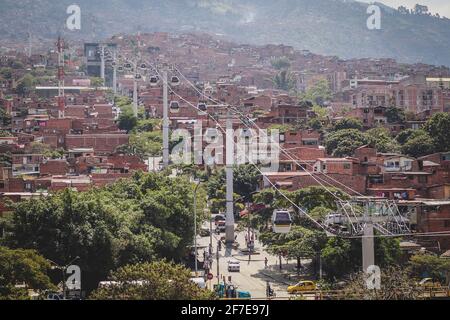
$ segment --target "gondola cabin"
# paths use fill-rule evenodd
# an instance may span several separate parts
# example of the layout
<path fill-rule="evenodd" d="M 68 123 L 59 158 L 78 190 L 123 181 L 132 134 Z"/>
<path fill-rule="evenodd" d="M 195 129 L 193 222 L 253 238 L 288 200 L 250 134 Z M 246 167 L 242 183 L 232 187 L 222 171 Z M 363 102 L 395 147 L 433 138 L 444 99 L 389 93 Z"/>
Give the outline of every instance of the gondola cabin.
<path fill-rule="evenodd" d="M 204 115 L 208 114 L 207 113 L 207 105 L 204 103 L 199 103 L 197 107 L 199 111 L 199 114 Z"/>
<path fill-rule="evenodd" d="M 291 214 L 286 210 L 274 210 L 272 219 L 272 223 L 273 231 L 276 233 L 289 233 L 291 230 L 292 225 L 292 221 Z"/>
<path fill-rule="evenodd" d="M 172 76 L 171 81 L 171 85 L 174 86 L 178 86 L 180 83 L 180 79 L 176 76 Z"/>
<path fill-rule="evenodd" d="M 159 82 L 159 80 L 157 76 L 151 76 L 150 79 L 150 85 L 153 86 L 157 86 Z"/>
<path fill-rule="evenodd" d="M 173 113 L 179 113 L 180 109 L 180 107 L 179 102 L 175 101 L 172 101 L 170 104 L 170 112 Z"/>

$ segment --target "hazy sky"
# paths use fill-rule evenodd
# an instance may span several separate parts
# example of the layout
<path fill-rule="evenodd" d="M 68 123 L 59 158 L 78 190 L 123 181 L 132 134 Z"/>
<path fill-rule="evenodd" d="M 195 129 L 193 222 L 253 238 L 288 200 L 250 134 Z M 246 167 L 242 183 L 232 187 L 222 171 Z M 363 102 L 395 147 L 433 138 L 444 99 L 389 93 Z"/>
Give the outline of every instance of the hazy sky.
<path fill-rule="evenodd" d="M 450 0 L 359 0 L 365 2 L 380 2 L 395 8 L 397 8 L 402 5 L 403 5 L 409 8 L 413 8 L 415 4 L 420 3 L 418 4 L 427 5 L 429 9 L 433 14 L 437 12 L 441 15 L 445 16 L 450 19 Z"/>

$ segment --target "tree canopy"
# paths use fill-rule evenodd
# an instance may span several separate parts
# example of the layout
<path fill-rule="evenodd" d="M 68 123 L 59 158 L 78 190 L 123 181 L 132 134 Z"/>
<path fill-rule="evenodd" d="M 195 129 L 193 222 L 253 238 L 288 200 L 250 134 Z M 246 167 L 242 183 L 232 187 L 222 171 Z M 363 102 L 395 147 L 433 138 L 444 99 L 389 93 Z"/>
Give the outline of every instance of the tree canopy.
<path fill-rule="evenodd" d="M 29 299 L 28 289 L 32 289 L 38 293 L 43 293 L 48 290 L 54 290 L 55 288 L 47 274 L 51 267 L 50 262 L 33 250 L 25 250 L 19 249 L 15 250 L 0 246 L 0 300 L 24 300 Z M 25 286 L 17 287 L 24 284 Z"/>
<path fill-rule="evenodd" d="M 193 220 L 193 184 L 186 178 L 170 178 L 160 174 L 151 174 L 136 173 L 132 179 L 123 180 L 103 188 L 93 189 L 86 192 L 76 192 L 67 190 L 38 199 L 33 199 L 15 204 L 6 242 L 10 247 L 19 248 L 34 249 L 46 257 L 62 265 L 76 256 L 80 257 L 79 264 L 83 271 L 84 282 L 88 289 L 105 279 L 109 271 L 126 264 L 142 262 L 163 258 L 181 261 L 186 253 L 186 247 L 192 243 L 194 230 Z M 200 192 L 197 211 L 199 221 L 203 220 L 203 209 L 206 203 L 205 194 Z"/>
<path fill-rule="evenodd" d="M 424 126 L 424 130 L 431 136 L 434 141 L 434 145 L 438 153 L 439 152 L 445 152 L 450 151 L 450 134 L 449 136 L 450 128 L 450 113 L 436 113 L 428 120 Z"/>
<path fill-rule="evenodd" d="M 340 157 L 351 156 L 357 148 L 358 148 L 369 143 L 366 135 L 360 131 L 356 129 L 345 129 L 334 132 L 330 134 L 326 137 L 325 142 L 326 149 L 328 154 L 331 154 L 336 157 Z"/>
<path fill-rule="evenodd" d="M 89 299 L 96 300 L 196 300 L 206 300 L 213 299 L 213 293 L 205 289 L 202 289 L 196 284 L 190 280 L 190 271 L 183 266 L 163 261 L 135 264 L 122 267 L 111 273 L 109 280 L 113 284 L 96 289 L 91 295 Z"/>

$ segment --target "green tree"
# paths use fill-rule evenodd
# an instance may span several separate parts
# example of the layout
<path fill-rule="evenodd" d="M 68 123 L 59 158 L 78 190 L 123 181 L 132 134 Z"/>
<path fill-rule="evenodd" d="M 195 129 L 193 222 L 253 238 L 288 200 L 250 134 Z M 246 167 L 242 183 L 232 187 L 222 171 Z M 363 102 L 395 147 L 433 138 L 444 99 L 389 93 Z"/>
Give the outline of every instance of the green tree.
<path fill-rule="evenodd" d="M 2 107 L 0 107 L 0 126 L 7 126 L 11 124 L 11 116 L 7 114 L 5 109 Z M 4 130 L 3 132 L 2 130 L 2 134 L 5 134 Z"/>
<path fill-rule="evenodd" d="M 115 105 L 120 108 L 127 106 L 130 106 L 132 104 L 132 100 L 128 97 L 124 96 L 115 96 L 114 99 Z"/>
<path fill-rule="evenodd" d="M 330 187 L 326 188 L 317 186 L 314 186 L 300 189 L 291 193 L 289 197 L 298 205 L 303 208 L 309 211 L 317 207 L 324 207 L 336 210 L 336 198 L 344 199 L 348 199 L 348 195 L 347 195 L 339 189 Z"/>
<path fill-rule="evenodd" d="M 372 147 L 376 148 L 378 152 L 385 152 L 383 153 L 392 152 L 397 152 L 400 150 L 400 146 L 392 138 L 389 131 L 385 128 L 381 127 L 370 129 L 365 134 L 370 145 Z"/>
<path fill-rule="evenodd" d="M 276 234 L 272 232 L 266 232 L 260 235 L 260 239 L 270 253 L 277 255 L 281 255 L 289 258 L 293 258 L 297 260 L 297 271 L 299 272 L 302 266 L 301 259 L 315 259 L 326 243 L 326 234 L 322 232 L 308 229 L 300 226 L 294 226 L 288 234 Z"/>
<path fill-rule="evenodd" d="M 427 132 L 421 129 L 416 130 L 414 129 L 407 129 L 400 132 L 399 133 L 396 138 L 396 141 L 402 145 L 404 145 L 409 139 L 414 138 L 418 136 L 427 134 Z"/>
<path fill-rule="evenodd" d="M 313 118 L 308 121 L 308 125 L 311 129 L 319 131 L 320 130 L 323 128 L 323 125 L 319 118 Z"/>
<path fill-rule="evenodd" d="M 436 151 L 435 143 L 434 139 L 426 133 L 422 134 L 416 134 L 412 136 L 408 139 L 406 143 L 401 147 L 402 153 L 414 157 L 419 157 L 435 153 Z"/>
<path fill-rule="evenodd" d="M 250 165 L 245 165 L 235 166 L 234 171 L 234 177 L 233 182 L 234 188 L 234 192 L 240 196 L 245 198 L 245 201 L 250 201 L 252 193 L 256 191 L 260 173 L 254 166 L 249 164 Z M 225 169 L 217 170 L 213 175 L 209 177 L 207 186 L 208 192 L 210 198 L 222 198 L 217 192 L 223 192 L 225 187 L 226 182 L 226 178 Z"/>
<path fill-rule="evenodd" d="M 359 119 L 353 118 L 345 118 L 340 120 L 333 126 L 332 131 L 337 131 L 347 129 L 351 129 L 362 130 L 363 126 L 363 124 Z"/>
<path fill-rule="evenodd" d="M 436 281 L 447 284 L 450 280 L 450 261 L 431 254 L 416 254 L 410 258 L 408 265 L 408 269 L 412 277 L 417 279 L 428 278 L 432 278 Z"/>
<path fill-rule="evenodd" d="M 360 272 L 352 275 L 351 280 L 344 289 L 344 299 L 367 300 L 422 300 L 420 289 L 418 289 L 413 279 L 411 279 L 407 271 L 397 266 L 390 266 L 381 270 L 381 289 L 370 290 L 367 285 L 367 274 Z"/>
<path fill-rule="evenodd" d="M 385 115 L 387 118 L 388 123 L 392 124 L 399 123 L 404 123 L 406 119 L 405 111 L 403 109 L 395 107 L 388 107 L 385 112 Z"/>
<path fill-rule="evenodd" d="M 360 239 L 330 238 L 326 246 L 322 252 L 323 265 L 328 279 L 339 279 L 360 269 L 362 264 L 362 244 Z M 400 241 L 396 239 L 375 238 L 374 249 L 375 247 L 375 261 L 378 266 L 386 268 L 390 266 L 399 264 L 401 256 Z"/>
<path fill-rule="evenodd" d="M 362 262 L 361 251 L 361 247 L 358 241 L 335 237 L 329 239 L 325 247 L 321 252 L 321 256 L 323 263 L 323 268 L 326 274 L 326 277 L 331 280 L 335 279 L 339 279 L 346 275 L 355 271 L 360 267 Z"/>
<path fill-rule="evenodd" d="M 291 64 L 288 58 L 286 57 L 279 57 L 281 58 L 273 59 L 272 58 L 271 64 L 274 68 L 278 70 L 289 69 L 291 65 Z"/>
<path fill-rule="evenodd" d="M 351 156 L 356 149 L 364 145 L 368 144 L 368 140 L 366 135 L 360 131 L 356 129 L 344 129 L 332 133 L 327 136 L 325 140 L 325 144 L 327 153 L 337 157 Z"/>
<path fill-rule="evenodd" d="M 205 289 L 202 289 L 196 284 L 190 280 L 190 271 L 182 266 L 163 261 L 142 263 L 123 267 L 111 273 L 109 279 L 113 284 L 98 289 L 91 294 L 89 298 L 92 300 L 190 300 L 208 300 L 213 299 L 213 293 Z"/>
<path fill-rule="evenodd" d="M 187 248 L 192 242 L 194 232 L 193 217 L 193 185 L 186 177 L 170 178 L 162 174 L 153 174 L 135 173 L 133 177 L 102 188 L 93 189 L 86 192 L 76 192 L 68 190 L 50 195 L 44 198 L 27 200 L 13 205 L 13 212 L 7 234 L 6 243 L 13 248 L 35 249 L 47 258 L 63 265 L 76 256 L 80 257 L 79 264 L 83 271 L 83 281 L 88 291 L 100 281 L 105 279 L 109 271 L 126 264 L 142 262 L 163 258 L 179 261 L 184 257 Z M 204 205 L 206 201 L 206 193 L 199 193 L 197 213 L 199 223 L 204 219 Z"/>
<path fill-rule="evenodd" d="M 445 152 L 450 151 L 450 134 L 449 136 L 450 128 L 450 113 L 436 113 L 428 120 L 424 126 L 424 130 L 427 131 L 430 136 L 434 140 L 434 144 L 437 152 Z"/>
<path fill-rule="evenodd" d="M 328 81 L 325 79 L 323 79 L 318 81 L 310 88 L 303 93 L 299 94 L 299 100 L 302 102 L 309 102 L 315 105 L 322 106 L 324 105 L 324 102 L 330 100 L 332 97 L 332 93 Z"/>
<path fill-rule="evenodd" d="M 11 132 L 4 130 L 0 130 L 0 137 L 11 137 L 13 136 Z"/>
<path fill-rule="evenodd" d="M 29 93 L 33 90 L 34 90 L 34 85 L 35 87 L 37 81 L 35 77 L 34 77 L 30 74 L 26 74 L 23 78 L 18 81 L 18 86 L 17 84 L 16 92 L 20 95 L 25 95 Z"/>
<path fill-rule="evenodd" d="M 98 88 L 104 86 L 104 82 L 102 78 L 96 77 L 92 77 L 90 78 L 91 82 L 91 86 L 95 88 Z"/>
<path fill-rule="evenodd" d="M 122 111 L 119 117 L 119 120 L 118 125 L 121 130 L 124 130 L 128 132 L 132 131 L 136 126 L 138 123 L 138 118 L 134 116 L 134 114 L 131 108 L 129 107 L 125 107 L 121 109 Z"/>
<path fill-rule="evenodd" d="M 148 132 L 157 131 L 161 130 L 161 120 L 157 119 L 146 119 L 142 120 L 139 120 L 136 125 L 134 129 L 137 132 Z"/>
<path fill-rule="evenodd" d="M 5 79 L 11 79 L 12 77 L 12 69 L 7 67 L 2 67 L 4 68 L 0 68 L 0 76 L 4 78 Z"/>
<path fill-rule="evenodd" d="M 276 89 L 288 91 L 293 90 L 296 88 L 296 80 L 294 75 L 292 74 L 287 70 L 281 70 L 272 80 L 274 84 Z"/>
<path fill-rule="evenodd" d="M 0 246 L 0 300 L 25 300 L 30 299 L 28 293 L 28 289 L 34 290 L 41 294 L 48 290 L 56 290 L 47 273 L 51 266 L 49 261 L 39 255 L 36 251 L 19 249 L 15 250 Z M 23 284 L 26 285 L 23 287 L 16 287 Z"/>

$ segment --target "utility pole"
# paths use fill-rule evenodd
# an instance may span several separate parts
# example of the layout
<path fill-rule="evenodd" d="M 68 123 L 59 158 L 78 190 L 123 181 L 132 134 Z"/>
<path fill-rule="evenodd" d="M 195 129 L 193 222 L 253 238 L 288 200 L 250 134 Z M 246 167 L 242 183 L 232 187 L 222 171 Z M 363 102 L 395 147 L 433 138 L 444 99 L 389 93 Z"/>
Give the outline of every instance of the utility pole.
<path fill-rule="evenodd" d="M 117 65 L 116 56 L 116 52 L 114 49 L 113 54 L 113 90 L 115 96 L 117 93 Z"/>
<path fill-rule="evenodd" d="M 365 205 L 364 220 L 365 225 L 364 226 L 364 234 L 362 240 L 362 248 L 363 268 L 363 272 L 367 272 L 369 267 L 375 264 L 374 243 L 374 228 L 372 218 L 370 212 L 370 201 L 367 201 Z"/>
<path fill-rule="evenodd" d="M 235 240 L 234 227 L 234 215 L 233 182 L 234 174 L 233 176 L 234 153 L 234 139 L 232 123 L 230 112 L 228 109 L 227 113 L 226 128 L 226 244 L 233 244 Z"/>
<path fill-rule="evenodd" d="M 168 98 L 168 78 L 167 71 L 163 69 L 162 73 L 163 89 L 163 168 L 167 168 L 169 164 L 169 121 Z"/>
<path fill-rule="evenodd" d="M 210 239 L 209 252 L 211 257 L 213 256 L 211 256 L 213 252 L 213 236 L 212 232 L 213 234 L 212 225 L 212 216 L 211 214 L 210 221 Z"/>
<path fill-rule="evenodd" d="M 217 269 L 217 284 L 220 285 L 220 268 L 219 264 L 220 256 L 219 248 L 219 244 L 218 244 L 216 252 Z"/>
<path fill-rule="evenodd" d="M 60 36 L 57 41 L 58 59 L 58 114 L 58 118 L 64 118 L 65 114 L 65 93 L 64 89 L 65 85 L 65 77 L 64 66 L 65 62 L 64 55 L 64 49 L 65 45 L 64 41 Z"/>
<path fill-rule="evenodd" d="M 197 192 L 200 185 L 200 183 L 199 181 L 196 185 L 194 192 L 194 242 L 195 262 L 195 270 L 196 278 L 198 275 L 198 268 L 197 249 Z"/>
<path fill-rule="evenodd" d="M 133 90 L 133 113 L 136 118 L 138 115 L 138 102 L 137 81 L 138 81 L 137 77 L 138 75 L 136 70 L 134 75 Z"/>
<path fill-rule="evenodd" d="M 29 41 L 28 46 L 29 46 L 28 51 L 28 57 L 31 58 L 32 54 L 32 35 L 30 31 L 28 34 L 29 37 L 28 40 Z"/>
<path fill-rule="evenodd" d="M 101 79 L 102 77 L 103 83 L 104 85 L 105 83 L 105 47 L 102 43 L 100 46 L 100 55 L 101 61 L 100 74 Z"/>

